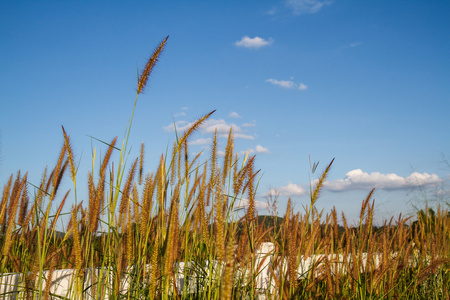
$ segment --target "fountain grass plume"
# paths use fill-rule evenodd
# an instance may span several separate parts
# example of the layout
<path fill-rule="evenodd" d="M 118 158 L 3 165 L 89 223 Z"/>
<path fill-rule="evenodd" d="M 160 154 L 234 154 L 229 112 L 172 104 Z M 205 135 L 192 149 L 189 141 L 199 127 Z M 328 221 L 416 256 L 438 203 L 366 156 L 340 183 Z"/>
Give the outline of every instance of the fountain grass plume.
<path fill-rule="evenodd" d="M 169 37 L 168 35 L 159 45 L 154 51 L 153 53 L 148 60 L 140 76 L 138 81 L 137 94 L 141 94 L 144 90 L 147 84 L 149 77 L 151 74 L 153 69 L 157 62 L 159 57 L 163 50 Z"/>

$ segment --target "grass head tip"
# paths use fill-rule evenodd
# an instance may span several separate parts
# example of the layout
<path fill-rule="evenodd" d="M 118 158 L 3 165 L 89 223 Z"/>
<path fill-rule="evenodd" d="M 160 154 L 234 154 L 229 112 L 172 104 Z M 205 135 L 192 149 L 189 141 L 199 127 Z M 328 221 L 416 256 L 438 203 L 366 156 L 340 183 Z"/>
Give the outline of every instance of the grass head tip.
<path fill-rule="evenodd" d="M 159 55 L 161 54 L 169 36 L 167 36 L 159 45 L 154 51 L 153 53 L 148 60 L 140 76 L 138 81 L 137 94 L 141 94 L 145 88 L 146 85 L 149 77 L 153 69 L 153 68 L 158 60 Z"/>

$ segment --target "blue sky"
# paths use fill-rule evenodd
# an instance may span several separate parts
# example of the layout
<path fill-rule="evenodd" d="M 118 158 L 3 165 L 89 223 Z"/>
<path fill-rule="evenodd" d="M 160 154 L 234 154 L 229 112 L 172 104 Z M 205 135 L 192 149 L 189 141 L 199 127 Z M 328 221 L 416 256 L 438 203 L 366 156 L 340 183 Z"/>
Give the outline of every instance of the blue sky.
<path fill-rule="evenodd" d="M 411 212 L 410 200 L 424 198 L 415 186 L 419 182 L 429 196 L 436 192 L 447 200 L 450 168 L 443 161 L 448 157 L 450 146 L 448 137 L 450 104 L 450 3 L 443 1 L 341 1 L 291 0 L 281 1 L 3 1 L 0 6 L 0 184 L 4 185 L 11 173 L 29 171 L 29 180 L 38 183 L 45 166 L 53 167 L 63 142 L 62 124 L 71 137 L 76 157 L 80 164 L 77 180 L 84 187 L 91 167 L 93 146 L 104 153 L 105 147 L 86 135 L 109 141 L 116 135 L 122 139 L 135 99 L 137 68 L 141 69 L 154 48 L 165 36 L 171 35 L 144 95 L 139 98 L 130 141 L 132 147 L 130 158 L 137 157 L 141 141 L 146 145 L 146 170 L 155 170 L 159 157 L 174 140 L 173 122 L 180 129 L 215 108 L 216 112 L 191 140 L 191 152 L 208 151 L 214 129 L 225 136 L 230 126 L 234 128 L 237 151 L 256 153 L 256 165 L 262 175 L 258 191 L 260 214 L 264 214 L 265 195 L 274 187 L 280 192 L 279 209 L 283 215 L 288 195 L 292 197 L 296 210 L 308 203 L 309 161 L 320 161 L 319 172 L 336 157 L 327 184 L 317 205 L 327 212 L 334 206 L 353 220 L 358 215 L 361 203 L 372 187 L 376 188 L 374 199 L 379 220 L 398 214 Z M 79 197 L 84 200 L 88 194 L 81 189 Z M 225 147 L 226 138 L 222 137 L 219 144 Z M 71 188 L 67 177 L 64 184 Z"/>

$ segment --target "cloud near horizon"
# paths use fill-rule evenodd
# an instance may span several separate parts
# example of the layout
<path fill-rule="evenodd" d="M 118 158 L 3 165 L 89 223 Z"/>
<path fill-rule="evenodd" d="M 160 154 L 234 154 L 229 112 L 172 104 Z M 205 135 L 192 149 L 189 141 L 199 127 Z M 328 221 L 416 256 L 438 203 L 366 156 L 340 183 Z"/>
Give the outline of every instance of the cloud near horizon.
<path fill-rule="evenodd" d="M 415 172 L 407 177 L 403 177 L 393 173 L 384 174 L 377 172 L 368 173 L 364 172 L 360 169 L 355 169 L 347 173 L 344 179 L 340 179 L 333 181 L 326 181 L 324 184 L 324 188 L 330 191 L 337 192 L 349 190 L 364 189 L 369 190 L 373 188 L 387 190 L 398 190 L 411 188 L 421 186 L 426 186 L 441 183 L 443 180 L 439 176 L 435 174 L 421 173 Z"/>
<path fill-rule="evenodd" d="M 273 188 L 268 191 L 265 195 L 269 195 L 269 194 L 282 196 L 293 197 L 303 196 L 307 194 L 307 192 L 302 186 L 292 183 L 288 183 L 288 185 L 277 188 Z"/>
<path fill-rule="evenodd" d="M 340 179 L 332 181 L 325 181 L 323 185 L 323 190 L 334 192 L 342 192 L 352 190 L 370 190 L 374 188 L 389 191 L 411 189 L 420 186 L 426 187 L 442 183 L 444 181 L 435 174 L 421 173 L 415 172 L 406 177 L 403 177 L 393 173 L 385 174 L 378 172 L 367 173 L 362 171 L 361 169 L 355 169 L 347 173 L 344 179 Z M 292 183 L 288 183 L 288 185 L 270 189 L 265 195 L 279 193 L 280 196 L 289 196 L 287 197 L 303 196 L 307 194 L 307 191 L 302 187 L 308 185 L 300 185 Z M 312 183 L 314 186 L 318 180 L 316 179 Z"/>
<path fill-rule="evenodd" d="M 247 48 L 258 49 L 262 47 L 270 45 L 273 43 L 273 39 L 266 40 L 257 36 L 253 38 L 251 38 L 248 36 L 243 36 L 242 39 L 236 42 L 235 43 L 236 46 L 241 47 Z"/>
<path fill-rule="evenodd" d="M 248 204 L 248 199 L 244 198 L 245 199 L 237 200 L 234 206 L 234 208 L 244 208 L 248 207 L 249 203 Z M 268 207 L 268 203 L 261 201 L 255 200 L 255 208 L 258 209 L 267 209 Z"/>
<path fill-rule="evenodd" d="M 303 83 L 301 83 L 297 84 L 290 80 L 278 80 L 270 78 L 265 81 L 268 82 L 274 85 L 276 85 L 283 88 L 290 89 L 306 90 L 307 88 L 307 86 Z"/>

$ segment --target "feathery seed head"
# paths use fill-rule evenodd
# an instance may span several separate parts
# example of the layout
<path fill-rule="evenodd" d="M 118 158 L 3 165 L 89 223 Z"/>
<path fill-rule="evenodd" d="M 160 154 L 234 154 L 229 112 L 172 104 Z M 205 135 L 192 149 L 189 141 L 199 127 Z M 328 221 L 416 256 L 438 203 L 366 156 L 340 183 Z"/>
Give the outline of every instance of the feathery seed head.
<path fill-rule="evenodd" d="M 140 76 L 138 83 L 137 94 L 141 94 L 145 88 L 146 85 L 149 77 L 155 65 L 158 60 L 159 55 L 162 53 L 164 47 L 169 36 L 167 36 L 159 45 L 155 50 L 147 62 L 147 63 L 145 67 Z"/>

